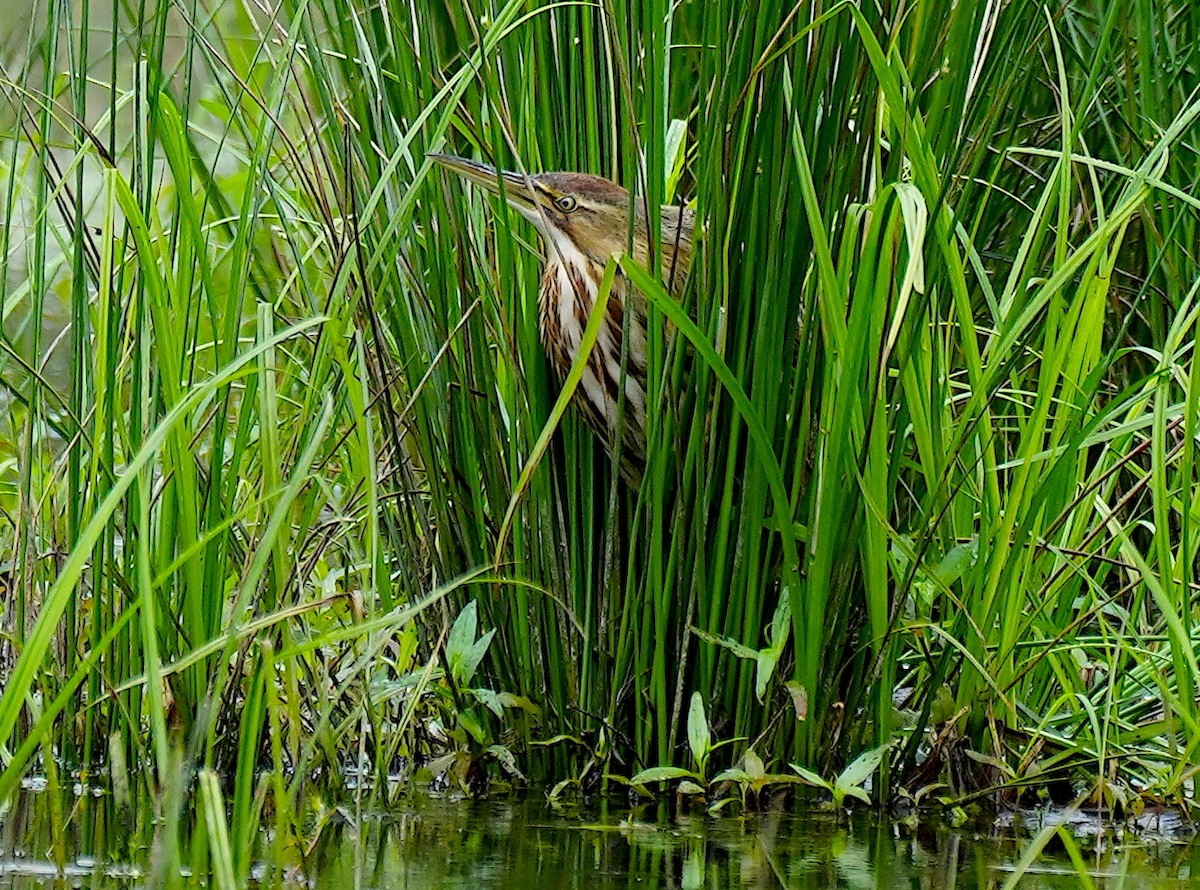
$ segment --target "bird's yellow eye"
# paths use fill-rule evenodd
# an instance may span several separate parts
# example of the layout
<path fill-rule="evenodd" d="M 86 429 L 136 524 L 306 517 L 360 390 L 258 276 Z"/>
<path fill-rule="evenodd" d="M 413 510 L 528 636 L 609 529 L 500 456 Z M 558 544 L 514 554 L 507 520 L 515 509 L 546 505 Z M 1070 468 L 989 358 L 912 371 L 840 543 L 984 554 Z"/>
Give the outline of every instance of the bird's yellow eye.
<path fill-rule="evenodd" d="M 576 209 L 577 205 L 577 201 L 572 195 L 567 195 L 558 199 L 555 203 L 557 208 L 564 213 L 569 213 Z"/>

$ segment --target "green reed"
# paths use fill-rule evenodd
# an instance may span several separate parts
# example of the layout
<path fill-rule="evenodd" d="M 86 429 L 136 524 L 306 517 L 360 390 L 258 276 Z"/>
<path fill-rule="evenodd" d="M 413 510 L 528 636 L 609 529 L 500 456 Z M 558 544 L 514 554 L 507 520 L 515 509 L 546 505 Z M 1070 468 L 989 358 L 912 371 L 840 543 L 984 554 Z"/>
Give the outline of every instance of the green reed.
<path fill-rule="evenodd" d="M 461 753 L 501 778 L 508 753 L 530 778 L 580 781 L 688 761 L 687 705 L 699 691 L 724 764 L 752 749 L 780 772 L 790 761 L 830 775 L 865 750 L 899 739 L 879 788 L 908 787 L 927 752 L 951 765 L 954 744 L 980 752 L 978 776 L 953 790 L 1067 779 L 1112 806 L 1141 793 L 1180 799 L 1197 755 L 1195 558 L 1197 245 L 1197 12 L 1187 3 L 938 4 L 684 2 L 286 3 L 281 7 L 164 2 L 139 9 L 46 5 L 8 46 L 6 119 L 2 375 L 10 411 L 3 438 L 0 535 L 7 546 L 0 732 L 4 793 L 29 769 L 104 772 L 116 761 L 177 820 L 190 790 L 166 779 L 200 766 L 199 797 L 224 882 L 244 878 L 262 810 L 302 835 L 308 772 L 337 792 L 348 763 L 367 769 L 381 795 L 394 761 L 446 753 L 420 726 L 433 690 Z M 651 449 L 641 490 L 629 491 L 578 417 L 552 411 L 558 392 L 537 338 L 538 243 L 516 216 L 432 172 L 426 151 L 449 150 L 525 170 L 580 169 L 618 179 L 651 207 L 694 200 L 703 225 L 691 278 L 679 305 L 657 283 L 661 269 L 621 266 L 650 298 Z M 450 618 L 477 602 L 485 688 L 447 666 Z"/>

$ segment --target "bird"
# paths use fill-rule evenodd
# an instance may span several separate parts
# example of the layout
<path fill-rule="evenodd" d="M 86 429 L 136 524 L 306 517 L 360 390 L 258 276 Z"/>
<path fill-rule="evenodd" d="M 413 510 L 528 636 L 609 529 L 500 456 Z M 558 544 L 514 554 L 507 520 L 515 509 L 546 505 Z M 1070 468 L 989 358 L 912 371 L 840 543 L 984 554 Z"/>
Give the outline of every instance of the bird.
<path fill-rule="evenodd" d="M 545 259 L 538 300 L 539 335 L 543 347 L 560 380 L 565 378 L 580 352 L 584 330 L 597 299 L 603 274 L 611 256 L 628 252 L 636 262 L 646 266 L 650 249 L 649 228 L 644 201 L 632 200 L 628 190 L 607 178 L 578 172 L 546 172 L 529 176 L 451 154 L 429 153 L 430 160 L 501 199 L 534 227 L 543 243 Z M 572 401 L 612 455 L 619 447 L 621 475 L 635 490 L 640 482 L 646 458 L 647 373 L 647 299 L 617 270 L 603 323 Z M 662 282 L 677 299 L 685 286 L 692 258 L 695 211 L 689 207 L 666 205 L 660 211 Z M 622 347 L 628 333 L 626 365 L 622 376 Z M 622 378 L 624 382 L 624 410 L 619 412 Z"/>

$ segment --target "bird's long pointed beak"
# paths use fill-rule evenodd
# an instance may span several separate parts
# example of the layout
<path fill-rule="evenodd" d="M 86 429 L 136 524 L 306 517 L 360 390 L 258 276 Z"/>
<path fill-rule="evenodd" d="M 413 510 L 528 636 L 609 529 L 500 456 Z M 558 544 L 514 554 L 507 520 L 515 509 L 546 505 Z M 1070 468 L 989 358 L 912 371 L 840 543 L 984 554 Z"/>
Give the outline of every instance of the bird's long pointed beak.
<path fill-rule="evenodd" d="M 494 166 L 453 155 L 441 153 L 428 153 L 427 157 L 444 168 L 458 174 L 468 181 L 481 187 L 492 194 L 503 197 L 508 204 L 532 221 L 539 222 L 539 214 L 535 200 L 531 194 L 529 185 L 521 174 L 509 171 L 499 171 Z M 500 188 L 503 181 L 503 192 Z"/>

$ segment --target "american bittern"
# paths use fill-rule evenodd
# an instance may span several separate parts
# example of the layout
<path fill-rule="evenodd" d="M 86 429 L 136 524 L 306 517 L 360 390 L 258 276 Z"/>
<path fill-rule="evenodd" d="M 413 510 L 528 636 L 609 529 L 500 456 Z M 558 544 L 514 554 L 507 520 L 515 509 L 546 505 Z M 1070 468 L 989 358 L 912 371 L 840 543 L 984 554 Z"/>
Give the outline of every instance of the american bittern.
<path fill-rule="evenodd" d="M 564 377 L 577 357 L 585 327 L 597 299 L 604 268 L 612 255 L 627 250 L 632 230 L 632 257 L 645 265 L 649 252 L 648 224 L 643 204 L 632 201 L 628 190 L 602 177 L 572 172 L 544 173 L 527 177 L 452 155 L 430 154 L 432 160 L 502 198 L 538 230 L 546 251 L 546 264 L 541 283 L 538 314 L 541 341 L 555 369 Z M 609 297 L 606 317 L 573 400 L 611 452 L 618 444 L 618 409 L 622 376 L 622 348 L 627 312 L 629 341 L 624 377 L 624 409 L 620 424 L 621 472 L 635 486 L 640 479 L 646 450 L 647 350 L 646 300 L 618 273 Z M 691 260 L 694 212 L 679 207 L 663 206 L 660 212 L 663 281 L 675 296 L 683 288 Z"/>

